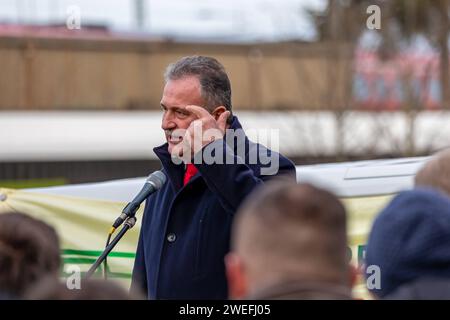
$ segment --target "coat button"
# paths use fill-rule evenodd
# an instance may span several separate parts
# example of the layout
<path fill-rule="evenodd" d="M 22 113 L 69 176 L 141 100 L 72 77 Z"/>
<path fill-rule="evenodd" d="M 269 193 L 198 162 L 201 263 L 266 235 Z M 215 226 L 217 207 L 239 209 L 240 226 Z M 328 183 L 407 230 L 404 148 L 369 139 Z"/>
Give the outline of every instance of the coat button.
<path fill-rule="evenodd" d="M 176 238 L 176 234 L 174 233 L 169 233 L 167 236 L 167 241 L 171 243 L 175 242 Z"/>

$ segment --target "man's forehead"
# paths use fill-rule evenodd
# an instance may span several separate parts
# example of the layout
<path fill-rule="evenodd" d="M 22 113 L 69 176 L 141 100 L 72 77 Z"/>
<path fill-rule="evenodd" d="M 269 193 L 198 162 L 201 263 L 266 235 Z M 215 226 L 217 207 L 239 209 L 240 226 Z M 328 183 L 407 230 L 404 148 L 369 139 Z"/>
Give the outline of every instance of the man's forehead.
<path fill-rule="evenodd" d="M 173 107 L 184 108 L 188 105 L 203 105 L 203 100 L 201 94 L 200 85 L 198 81 L 195 77 L 190 77 L 174 80 L 169 80 L 165 85 L 161 101 L 161 105 L 168 107 Z"/>

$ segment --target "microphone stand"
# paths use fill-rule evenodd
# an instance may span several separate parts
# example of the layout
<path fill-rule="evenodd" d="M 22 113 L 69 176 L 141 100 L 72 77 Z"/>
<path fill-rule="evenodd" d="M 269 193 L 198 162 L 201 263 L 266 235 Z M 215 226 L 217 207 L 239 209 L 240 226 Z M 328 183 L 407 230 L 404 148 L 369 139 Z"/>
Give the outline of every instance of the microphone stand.
<path fill-rule="evenodd" d="M 134 226 L 136 222 L 136 218 L 134 216 L 130 217 L 129 217 L 125 220 L 124 225 L 120 231 L 107 247 L 106 247 L 102 253 L 88 271 L 85 276 L 85 279 L 89 279 L 93 274 L 96 270 L 106 258 L 107 256 L 113 249 L 129 229 L 130 229 Z"/>

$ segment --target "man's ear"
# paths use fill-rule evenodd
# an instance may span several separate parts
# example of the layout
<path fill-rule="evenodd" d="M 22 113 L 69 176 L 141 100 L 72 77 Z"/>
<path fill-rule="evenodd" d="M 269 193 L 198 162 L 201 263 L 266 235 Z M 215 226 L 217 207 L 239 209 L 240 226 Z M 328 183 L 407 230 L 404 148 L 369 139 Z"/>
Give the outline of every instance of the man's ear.
<path fill-rule="evenodd" d="M 248 294 L 247 281 L 245 273 L 244 266 L 242 260 L 236 253 L 230 252 L 225 257 L 226 274 L 228 283 L 228 291 L 229 298 L 234 300 L 241 299 L 245 298 Z"/>
<path fill-rule="evenodd" d="M 223 112 L 227 111 L 227 110 L 224 106 L 220 106 L 216 108 L 211 112 L 213 113 L 211 113 L 216 121 L 218 120 L 220 116 Z"/>

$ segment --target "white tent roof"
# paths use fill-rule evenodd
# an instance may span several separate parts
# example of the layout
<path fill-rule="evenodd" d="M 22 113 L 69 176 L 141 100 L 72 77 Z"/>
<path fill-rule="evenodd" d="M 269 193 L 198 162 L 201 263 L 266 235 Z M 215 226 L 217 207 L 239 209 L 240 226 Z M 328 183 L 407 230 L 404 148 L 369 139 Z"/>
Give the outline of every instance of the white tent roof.
<path fill-rule="evenodd" d="M 395 193 L 401 190 L 412 188 L 414 176 L 427 159 L 425 156 L 418 158 L 408 158 L 384 160 L 363 161 L 305 166 L 297 166 L 297 181 L 302 182 L 308 182 L 328 189 L 343 197 L 369 196 Z M 55 187 L 26 189 L 26 191 L 41 193 L 81 197 L 91 199 L 129 202 L 144 184 L 145 177 L 138 178 L 118 180 L 96 183 L 90 183 Z"/>

